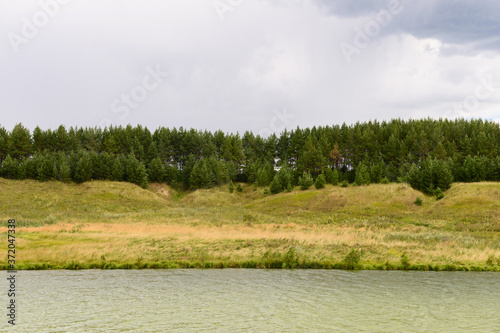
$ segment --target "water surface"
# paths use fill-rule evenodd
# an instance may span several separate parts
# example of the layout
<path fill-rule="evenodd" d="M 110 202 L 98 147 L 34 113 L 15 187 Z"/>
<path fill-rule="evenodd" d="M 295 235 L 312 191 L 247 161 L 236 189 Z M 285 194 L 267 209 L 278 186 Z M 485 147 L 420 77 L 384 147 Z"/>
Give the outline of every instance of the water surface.
<path fill-rule="evenodd" d="M 214 332 L 283 332 L 355 332 L 500 332 L 500 273 L 452 272 L 345 271 L 309 270 L 265 270 L 225 269 L 221 270 L 157 270 L 19 271 L 18 276 L 18 321 L 15 331 L 22 332 Z M 8 331 L 5 318 L 0 330 Z M 5 295 L 1 298 L 6 305 L 7 300 Z"/>

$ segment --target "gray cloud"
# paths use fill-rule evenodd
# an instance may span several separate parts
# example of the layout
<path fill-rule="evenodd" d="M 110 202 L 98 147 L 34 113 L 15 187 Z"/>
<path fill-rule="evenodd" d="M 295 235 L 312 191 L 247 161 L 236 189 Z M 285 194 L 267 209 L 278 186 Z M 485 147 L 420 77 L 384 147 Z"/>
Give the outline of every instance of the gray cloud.
<path fill-rule="evenodd" d="M 274 128 L 321 125 L 398 117 L 442 116 L 473 93 L 478 84 L 478 76 L 492 75 L 495 82 L 500 80 L 500 61 L 496 52 L 483 54 L 477 50 L 498 50 L 498 5 L 492 1 L 485 1 L 475 7 L 464 1 L 403 2 L 404 10 L 365 47 L 353 56 L 352 63 L 347 63 L 338 46 L 343 42 L 352 43 L 355 26 L 362 27 L 377 10 L 387 8 L 387 1 L 327 1 L 305 0 L 285 1 L 245 0 L 224 13 L 223 21 L 210 0 L 150 0 L 72 1 L 59 7 L 59 11 L 15 52 L 8 37 L 12 33 L 22 35 L 26 19 L 30 21 L 41 10 L 39 1 L 0 0 L 0 124 L 10 129 L 19 121 L 30 127 L 56 128 L 60 123 L 70 126 L 98 126 L 104 118 L 117 125 L 142 124 L 154 129 L 159 126 L 180 126 L 214 130 L 259 132 L 273 127 L 277 110 L 285 109 L 294 117 Z M 158 67 L 170 75 L 157 87 L 149 91 L 128 113 L 114 112 L 113 103 L 123 96 L 139 92 L 149 68 Z M 467 114 L 478 117 L 498 117 L 499 85 L 487 100 L 483 100 Z M 47 4 L 57 0 L 40 0 Z"/>
<path fill-rule="evenodd" d="M 470 0 L 432 0 L 420 1 L 398 0 L 378 0 L 374 1 L 368 0 L 350 1 L 332 0 L 320 0 L 321 4 L 327 8 L 329 14 L 341 17 L 369 17 L 382 10 L 386 9 L 393 3 L 400 3 L 404 8 L 401 14 L 395 17 L 393 22 L 388 28 L 384 30 L 384 34 L 405 33 L 411 34 L 419 38 L 436 38 L 446 43 L 458 45 L 466 45 L 466 47 L 459 49 L 463 52 L 475 50 L 500 50 L 500 2 L 493 0 L 476 1 Z M 458 52 L 459 48 L 453 48 Z"/>

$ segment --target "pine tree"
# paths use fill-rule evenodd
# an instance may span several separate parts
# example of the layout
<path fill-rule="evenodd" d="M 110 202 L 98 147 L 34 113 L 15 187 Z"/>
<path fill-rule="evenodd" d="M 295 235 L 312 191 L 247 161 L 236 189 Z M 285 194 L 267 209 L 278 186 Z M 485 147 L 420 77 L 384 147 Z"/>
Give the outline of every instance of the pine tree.
<path fill-rule="evenodd" d="M 330 160 L 334 165 L 335 169 L 339 169 L 341 164 L 342 158 L 341 154 L 339 150 L 339 146 L 337 142 L 335 142 L 334 145 L 334 149 L 330 151 Z"/>
<path fill-rule="evenodd" d="M 48 155 L 44 155 L 46 156 L 43 156 L 40 164 L 38 167 L 37 174 L 37 179 L 40 181 L 45 181 L 50 180 L 53 176 L 53 166 Z M 56 171 L 57 173 L 57 168 Z"/>
<path fill-rule="evenodd" d="M 464 180 L 467 182 L 476 182 L 479 177 L 477 171 L 477 167 L 475 159 L 470 156 L 472 155 L 468 155 L 465 160 L 463 167 Z"/>
<path fill-rule="evenodd" d="M 283 189 L 280 182 L 279 176 L 280 175 L 276 174 L 273 179 L 273 180 L 270 185 L 270 191 L 272 194 L 276 194 L 282 192 L 283 190 Z"/>
<path fill-rule="evenodd" d="M 436 188 L 440 188 L 442 190 L 446 190 L 450 188 L 452 183 L 453 183 L 453 176 L 451 170 L 449 166 L 446 162 L 442 161 L 435 160 L 434 163 L 434 170 L 435 180 L 434 185 Z"/>
<path fill-rule="evenodd" d="M 10 179 L 18 179 L 20 175 L 20 169 L 19 162 L 11 157 L 12 156 L 8 155 L 7 156 L 4 160 L 1 165 L 0 171 L 0 175 L 5 178 Z"/>
<path fill-rule="evenodd" d="M 22 158 L 30 156 L 32 153 L 32 143 L 30 131 L 23 126 L 19 122 L 14 128 L 10 134 L 8 141 L 8 145 L 9 153 L 12 158 L 19 160 Z"/>
<path fill-rule="evenodd" d="M 310 173 L 305 171 L 304 172 L 302 176 L 303 177 L 299 177 L 299 183 L 301 190 L 306 190 L 312 186 L 314 182 L 312 177 Z"/>
<path fill-rule="evenodd" d="M 149 188 L 148 187 L 148 175 L 145 167 L 143 163 L 141 162 L 140 162 L 136 170 L 135 180 L 137 181 L 134 183 L 140 186 L 145 189 Z"/>
<path fill-rule="evenodd" d="M 232 181 L 230 181 L 228 185 L 228 187 L 229 193 L 233 193 L 234 191 L 234 185 Z"/>
<path fill-rule="evenodd" d="M 165 170 L 163 165 L 159 157 L 155 157 L 157 158 L 153 158 L 149 164 L 148 170 L 149 180 L 149 181 L 154 182 L 160 183 L 163 182 L 165 174 Z"/>
<path fill-rule="evenodd" d="M 83 152 L 76 165 L 75 172 L 75 181 L 78 183 L 82 183 L 91 180 L 93 172 L 92 166 L 92 162 L 89 153 L 85 152 Z"/>
<path fill-rule="evenodd" d="M 336 186 L 337 185 L 339 184 L 340 178 L 339 173 L 336 168 L 335 170 L 334 168 L 332 176 L 331 184 Z"/>
<path fill-rule="evenodd" d="M 123 166 L 121 163 L 119 158 L 115 158 L 114 162 L 113 163 L 111 174 L 111 180 L 116 181 L 123 181 L 124 173 Z"/>
<path fill-rule="evenodd" d="M 369 185 L 370 183 L 370 175 L 369 171 L 367 167 L 364 163 L 360 163 L 357 169 L 356 168 L 355 183 L 358 185 Z"/>
<path fill-rule="evenodd" d="M 409 183 L 414 189 L 422 191 L 423 190 L 420 169 L 416 166 L 418 165 L 413 164 L 410 168 L 407 178 L 407 179 Z"/>
<path fill-rule="evenodd" d="M 318 189 L 323 189 L 325 187 L 326 181 L 324 174 L 320 174 L 317 178 L 314 184 L 317 190 Z"/>
<path fill-rule="evenodd" d="M 59 175 L 58 180 L 59 180 L 63 182 L 67 182 L 71 181 L 71 173 L 70 166 L 67 160 L 65 159 L 64 159 L 61 164 L 59 170 Z"/>

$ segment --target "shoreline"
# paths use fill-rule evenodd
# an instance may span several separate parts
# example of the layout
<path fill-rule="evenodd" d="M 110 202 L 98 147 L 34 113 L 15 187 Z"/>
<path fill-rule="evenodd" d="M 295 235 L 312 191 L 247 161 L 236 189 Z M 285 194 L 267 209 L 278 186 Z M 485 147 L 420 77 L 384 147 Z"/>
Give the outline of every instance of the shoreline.
<path fill-rule="evenodd" d="M 63 267 L 59 266 L 43 264 L 27 264 L 20 267 L 16 267 L 14 271 L 43 271 L 52 270 L 57 271 L 80 270 L 168 270 L 191 269 L 238 269 L 277 270 L 332 270 L 355 271 L 409 271 L 460 272 L 500 272 L 500 266 L 492 266 L 476 265 L 467 266 L 419 264 L 405 268 L 400 265 L 384 264 L 378 265 L 360 264 L 353 269 L 348 269 L 343 267 L 344 263 L 309 263 L 293 267 L 284 267 L 282 262 L 278 262 L 270 263 L 268 267 L 263 264 L 251 262 L 233 263 L 214 262 L 196 263 L 184 263 L 180 262 L 162 263 L 145 263 L 140 267 L 132 263 L 126 263 L 118 264 L 111 262 L 103 265 L 97 264 L 92 264 L 88 265 L 77 263 L 69 263 Z M 8 271 L 7 265 L 0 266 L 0 271 Z"/>

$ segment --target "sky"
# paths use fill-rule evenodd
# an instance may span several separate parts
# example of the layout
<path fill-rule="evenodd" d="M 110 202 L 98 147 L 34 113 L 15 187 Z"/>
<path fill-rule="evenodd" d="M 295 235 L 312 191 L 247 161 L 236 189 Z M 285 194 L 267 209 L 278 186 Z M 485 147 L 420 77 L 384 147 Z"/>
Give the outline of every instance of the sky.
<path fill-rule="evenodd" d="M 10 131 L 18 122 L 29 128 L 56 129 L 59 125 L 85 127 L 138 124 L 153 130 L 159 127 L 179 127 L 243 133 L 248 130 L 264 136 L 288 129 L 401 118 L 483 118 L 500 122 L 500 0 L 427 0 L 423 1 L 393 0 L 143 0 L 37 0 L 0 0 L 0 125 Z"/>

